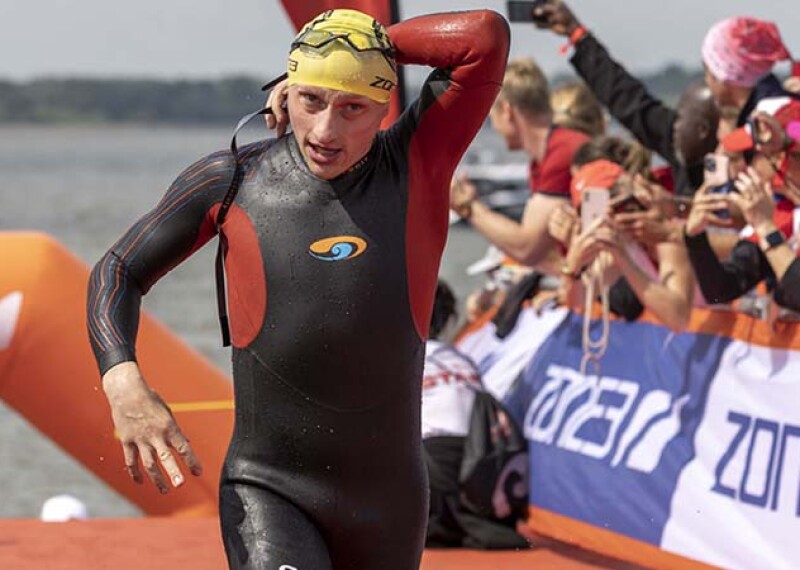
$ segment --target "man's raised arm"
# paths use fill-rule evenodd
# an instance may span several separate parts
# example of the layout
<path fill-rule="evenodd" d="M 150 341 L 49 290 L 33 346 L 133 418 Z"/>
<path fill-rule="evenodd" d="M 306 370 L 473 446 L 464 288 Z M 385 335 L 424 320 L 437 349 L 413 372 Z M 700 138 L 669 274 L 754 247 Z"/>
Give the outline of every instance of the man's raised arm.
<path fill-rule="evenodd" d="M 425 138 L 431 141 L 424 153 L 425 162 L 435 167 L 443 161 L 452 170 L 481 127 L 500 89 L 507 61 L 510 39 L 508 24 L 502 16 L 490 10 L 480 10 L 429 15 L 413 18 L 389 27 L 387 31 L 396 49 L 396 63 L 425 65 L 436 68 L 425 84 L 419 98 L 405 116 L 414 125 L 400 125 L 414 129 L 417 138 Z"/>

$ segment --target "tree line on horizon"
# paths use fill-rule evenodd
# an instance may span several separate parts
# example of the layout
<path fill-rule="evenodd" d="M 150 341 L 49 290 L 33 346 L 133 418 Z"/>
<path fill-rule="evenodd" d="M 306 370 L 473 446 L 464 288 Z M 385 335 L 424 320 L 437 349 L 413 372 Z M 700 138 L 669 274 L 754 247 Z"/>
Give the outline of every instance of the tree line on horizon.
<path fill-rule="evenodd" d="M 105 79 L 69 78 L 48 78 L 22 82 L 0 80 L 0 124 L 88 124 L 123 123 L 204 124 L 230 124 L 239 117 L 258 108 L 264 101 L 264 94 L 260 91 L 261 81 L 254 78 L 242 76 L 213 80 Z M 702 75 L 702 71 L 671 65 L 658 72 L 640 76 L 653 94 L 670 104 L 674 104 L 684 87 Z M 553 78 L 553 85 L 574 79 L 575 75 L 562 75 Z M 419 86 L 408 87 L 408 94 L 417 92 Z"/>

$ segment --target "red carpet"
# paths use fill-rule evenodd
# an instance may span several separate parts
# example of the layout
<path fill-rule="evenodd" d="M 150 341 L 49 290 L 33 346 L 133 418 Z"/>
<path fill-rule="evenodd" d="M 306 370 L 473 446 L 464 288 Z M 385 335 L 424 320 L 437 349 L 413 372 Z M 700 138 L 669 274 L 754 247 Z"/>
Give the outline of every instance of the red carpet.
<path fill-rule="evenodd" d="M 43 523 L 36 520 L 0 520 L 0 569 L 7 570 L 222 570 L 226 567 L 216 519 L 145 518 L 141 519 L 116 519 L 61 523 Z M 612 562 L 564 545 L 549 543 L 532 551 L 491 553 L 459 550 L 427 551 L 420 570 L 632 570 L 632 566 Z"/>

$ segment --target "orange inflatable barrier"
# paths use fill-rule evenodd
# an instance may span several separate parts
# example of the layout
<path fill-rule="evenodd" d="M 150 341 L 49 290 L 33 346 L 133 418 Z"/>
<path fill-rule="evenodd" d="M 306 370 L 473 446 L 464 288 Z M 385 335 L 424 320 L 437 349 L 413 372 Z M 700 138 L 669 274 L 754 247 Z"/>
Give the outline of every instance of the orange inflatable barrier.
<path fill-rule="evenodd" d="M 189 476 L 186 485 L 162 497 L 152 484 L 137 485 L 131 481 L 124 469 L 121 447 L 114 434 L 112 421 L 86 331 L 86 291 L 90 269 L 51 237 L 38 233 L 0 232 L 0 359 L 0 398 L 17 411 L 39 430 L 110 486 L 149 515 L 207 516 L 216 514 L 219 474 L 233 424 L 232 386 L 227 377 L 153 318 L 143 312 L 139 332 L 137 350 L 146 380 L 170 405 L 178 421 L 204 465 L 204 474 L 198 478 Z"/>

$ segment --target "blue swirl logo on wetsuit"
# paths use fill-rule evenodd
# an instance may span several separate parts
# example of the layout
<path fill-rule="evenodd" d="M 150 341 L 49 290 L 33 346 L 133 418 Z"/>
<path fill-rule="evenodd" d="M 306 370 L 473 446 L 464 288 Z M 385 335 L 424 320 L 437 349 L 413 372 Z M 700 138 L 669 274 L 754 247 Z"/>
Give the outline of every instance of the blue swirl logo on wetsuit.
<path fill-rule="evenodd" d="M 309 250 L 309 254 L 316 259 L 323 261 L 340 261 L 357 257 L 365 251 L 367 247 L 367 242 L 361 238 L 352 236 L 336 236 L 319 240 L 310 245 Z"/>

